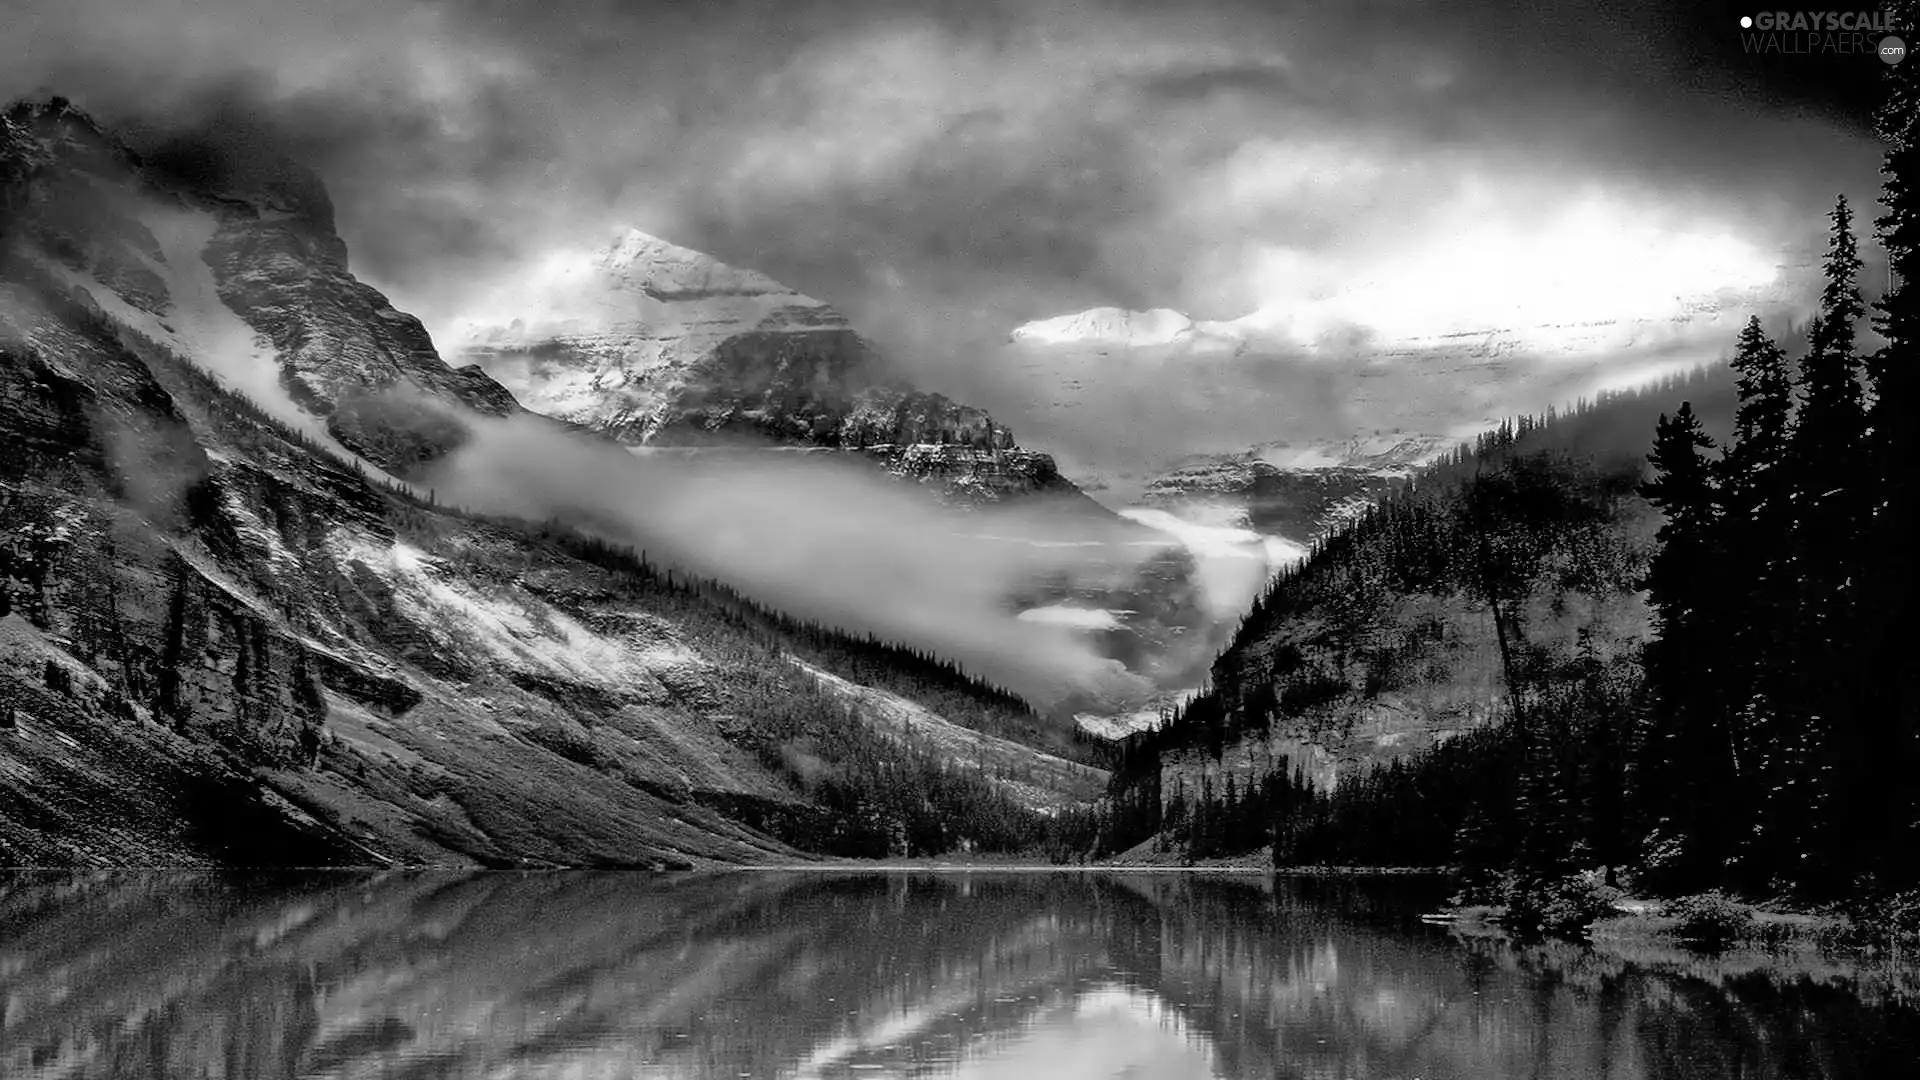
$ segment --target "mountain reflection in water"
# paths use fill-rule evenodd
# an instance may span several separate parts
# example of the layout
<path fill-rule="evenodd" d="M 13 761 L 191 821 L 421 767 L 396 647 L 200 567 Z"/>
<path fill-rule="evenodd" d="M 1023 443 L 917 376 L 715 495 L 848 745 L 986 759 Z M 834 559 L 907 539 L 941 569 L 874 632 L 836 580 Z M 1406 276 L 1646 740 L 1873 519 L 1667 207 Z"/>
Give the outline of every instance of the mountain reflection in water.
<path fill-rule="evenodd" d="M 1342 881 L 1071 873 L 853 874 L 747 872 L 670 877 L 614 873 L 419 873 L 226 876 L 189 873 L 0 874 L 0 1075 L 10 1078 L 383 1078 L 633 1077 L 1308 1078 L 1882 1078 L 1920 1073 L 1920 1014 L 1897 994 L 1831 974 L 1665 954 L 1630 960 L 1573 946 L 1533 947 L 1461 940 L 1410 917 L 1435 901 L 1433 884 L 1413 879 Z"/>

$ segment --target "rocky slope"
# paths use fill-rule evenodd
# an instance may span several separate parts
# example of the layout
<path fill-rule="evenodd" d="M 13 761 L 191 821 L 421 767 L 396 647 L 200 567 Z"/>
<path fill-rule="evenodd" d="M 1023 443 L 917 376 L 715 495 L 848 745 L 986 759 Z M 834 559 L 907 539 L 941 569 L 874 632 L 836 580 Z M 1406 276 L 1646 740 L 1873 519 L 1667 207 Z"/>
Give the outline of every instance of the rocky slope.
<path fill-rule="evenodd" d="M 1638 493 L 1657 416 L 1689 400 L 1717 438 L 1730 429 L 1734 402 L 1732 373 L 1723 366 L 1604 400 L 1480 443 L 1479 452 L 1423 467 L 1382 513 L 1335 528 L 1320 550 L 1258 599 L 1210 669 L 1209 687 L 1158 740 L 1161 791 L 1198 792 L 1205 777 L 1221 792 L 1229 775 L 1243 792 L 1283 759 L 1325 790 L 1371 764 L 1387 762 L 1511 716 L 1516 682 L 1529 700 L 1546 700 L 1597 665 L 1633 671 L 1652 624 L 1641 581 L 1662 518 Z M 1511 656 L 1505 659 L 1488 591 L 1499 598 Z"/>
<path fill-rule="evenodd" d="M 519 411 L 512 395 L 477 367 L 450 368 L 440 360 L 423 326 L 348 273 L 345 247 L 334 231 L 332 206 L 316 177 L 293 163 L 225 153 L 209 147 L 146 162 L 64 99 L 17 103 L 7 113 L 5 156 L 14 161 L 9 224 L 77 285 L 87 278 L 104 285 L 117 313 L 170 346 L 190 352 L 284 416 L 311 413 L 338 444 L 401 476 L 456 450 L 468 435 L 461 410 L 500 417 Z"/>
<path fill-rule="evenodd" d="M 350 277 L 318 191 L 137 159 L 80 113 L 57 101 L 8 110 L 0 160 L 0 472 L 0 864 L 411 863 L 666 866 L 793 859 L 836 820 L 813 802 L 793 748 L 837 746 L 877 758 L 918 748 L 897 731 L 898 691 L 823 692 L 798 655 L 866 655 L 884 677 L 889 653 L 815 629 L 809 635 L 563 529 L 451 512 L 380 477 L 377 465 L 402 474 L 459 446 L 474 415 L 516 411 L 512 396 L 481 372 L 442 365 L 419 325 Z M 1100 774 L 1006 740 L 976 736 L 979 752 L 999 764 L 1008 797 L 1031 804 L 1085 798 Z M 913 685 L 944 685 L 977 725 L 1020 704 L 938 668 Z"/>
<path fill-rule="evenodd" d="M 110 319 L 207 368 L 217 381 L 320 445 L 397 476 L 433 482 L 436 466 L 470 443 L 477 424 L 521 411 L 512 393 L 475 364 L 444 365 L 420 323 L 350 276 L 324 189 L 300 167 L 217 146 L 164 144 L 142 159 L 80 112 L 58 100 L 17 106 L 7 116 L 8 226 L 36 262 Z M 468 326 L 470 347 L 534 406 L 532 416 L 624 440 L 635 453 L 856 455 L 960 508 L 1006 507 L 1046 532 L 1022 541 L 1087 555 L 1071 587 L 1083 594 L 1180 580 L 1183 552 L 1148 552 L 1169 538 L 1113 515 L 1060 476 L 1050 455 L 1016 446 L 1010 432 L 981 411 L 889 381 L 869 345 L 829 308 L 761 276 L 637 233 L 604 251 L 533 270 L 511 297 L 530 318 L 485 330 Z M 1139 622 L 1111 651 L 1131 657 L 1172 642 L 1200 619 L 1189 609 Z M 1177 590 L 1154 610 L 1180 608 Z M 1145 578 L 1133 571 L 1145 558 L 1154 565 Z M 1131 600 L 1099 606 L 1134 611 Z M 1004 529 L 982 518 L 981 533 Z"/>
<path fill-rule="evenodd" d="M 1306 544 L 1368 507 L 1380 496 L 1406 482 L 1417 468 L 1453 447 L 1454 441 L 1443 436 L 1393 434 L 1362 439 L 1328 440 L 1297 446 L 1283 442 L 1260 445 L 1236 455 L 1213 455 L 1182 465 L 1147 481 L 1139 500 L 1145 506 L 1162 508 L 1183 518 L 1200 521 L 1223 517 L 1260 535 Z"/>
<path fill-rule="evenodd" d="M 998 360 L 1008 376 L 1007 398 L 995 407 L 1023 427 L 1045 426 L 1060 452 L 1063 473 L 1132 519 L 1180 537 L 1221 594 L 1240 601 L 1217 619 L 1231 628 L 1271 574 L 1295 562 L 1307 547 L 1406 482 L 1411 472 L 1516 413 L 1537 413 L 1722 358 L 1751 312 L 1785 322 L 1805 268 L 1784 266 L 1773 286 L 1676 299 L 1672 317 L 1569 325 L 1513 325 L 1476 331 L 1398 337 L 1334 332 L 1331 325 L 1313 326 L 1312 313 L 1258 312 L 1234 321 L 1202 321 L 1176 311 L 1099 308 L 1037 321 L 1015 329 Z M 1161 710 L 1201 688 L 1197 678 L 1124 712 L 1090 710 L 1080 718 L 1089 729 L 1115 731 L 1155 723 Z"/>
<path fill-rule="evenodd" d="M 952 506 L 1009 511 L 983 515 L 976 540 L 986 544 L 1023 543 L 1079 554 L 1072 567 L 1030 583 L 1008 601 L 1045 621 L 1060 609 L 1099 614 L 1113 623 L 1085 629 L 1099 655 L 1120 661 L 1135 680 L 1185 679 L 1221 639 L 1204 606 L 1193 557 L 1171 535 L 1115 515 L 1061 475 L 1051 455 L 1017 446 L 1011 431 L 981 410 L 911 388 L 893 377 L 873 347 L 833 308 L 762 275 L 634 230 L 602 250 L 555 253 L 481 308 L 489 314 L 453 325 L 451 352 L 481 365 L 533 411 L 614 437 L 644 455 L 702 458 L 763 453 L 855 454 Z"/>
<path fill-rule="evenodd" d="M 0 478 L 0 663 L 9 728 L 0 734 L 0 862 L 439 862 L 660 865 L 793 859 L 797 853 L 756 827 L 814 813 L 777 762 L 780 738 L 761 714 L 784 677 L 781 646 L 745 636 L 724 612 L 599 565 L 527 526 L 450 516 L 369 481 L 220 390 L 159 347 L 115 328 L 15 266 L 0 296 L 0 399 L 8 444 L 22 448 Z M 1096 773 L 1001 740 L 991 740 L 994 759 L 1076 781 L 1051 798 L 1082 798 L 1099 785 Z M 851 714 L 885 733 L 893 713 L 857 698 Z M 795 688 L 811 677 L 795 666 L 784 679 Z"/>
<path fill-rule="evenodd" d="M 981 410 L 912 388 L 889 375 L 872 346 L 833 308 L 768 278 L 633 229 L 601 251 L 554 254 L 509 296 L 489 302 L 485 319 L 466 319 L 454 328 L 450 353 L 481 365 L 532 410 L 604 433 L 632 446 L 799 445 L 861 451 L 886 470 L 969 504 L 1040 492 L 1072 494 L 1047 454 L 1017 448 L 1012 433 Z"/>

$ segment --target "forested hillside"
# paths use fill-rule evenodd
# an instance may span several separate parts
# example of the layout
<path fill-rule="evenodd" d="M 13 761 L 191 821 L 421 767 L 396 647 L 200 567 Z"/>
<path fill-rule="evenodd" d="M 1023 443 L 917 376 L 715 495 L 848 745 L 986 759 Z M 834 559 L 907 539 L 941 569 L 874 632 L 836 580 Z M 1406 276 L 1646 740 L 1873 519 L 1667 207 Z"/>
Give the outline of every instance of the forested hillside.
<path fill-rule="evenodd" d="M 1895 284 L 1870 312 L 1883 346 L 1863 349 L 1860 241 L 1844 198 L 1833 209 L 1820 308 L 1791 354 L 1757 318 L 1731 343 L 1732 364 L 1499 429 L 1430 471 L 1325 542 L 1262 595 L 1213 671 L 1213 686 L 1124 748 L 1108 802 L 1087 826 L 1110 851 L 1145 840 L 1198 857 L 1271 847 L 1276 862 L 1454 866 L 1467 893 L 1546 915 L 1581 870 L 1671 893 L 1712 889 L 1856 902 L 1920 885 L 1920 698 L 1905 640 L 1914 605 L 1916 423 L 1920 423 L 1920 191 L 1920 113 L 1913 72 L 1897 72 L 1880 129 L 1889 147 L 1879 235 Z"/>
<path fill-rule="evenodd" d="M 0 732 L 12 764 L 0 781 L 0 863 L 370 863 L 673 865 L 794 859 L 801 852 L 841 855 L 931 854 L 957 848 L 1023 850 L 1040 844 L 1051 805 L 1092 797 L 1103 775 L 999 736 L 1033 739 L 1090 758 L 1096 748 L 1049 729 L 1026 703 L 945 663 L 897 646 L 794 620 L 565 526 L 469 514 L 381 479 L 60 286 L 39 264 L 13 254 L 0 264 L 0 416 L 13 448 L 0 479 Z M 920 731 L 906 731 L 852 687 L 925 713 Z"/>
<path fill-rule="evenodd" d="M 1513 716 L 1551 712 L 1598 667 L 1631 683 L 1651 620 L 1641 587 L 1660 516 L 1640 493 L 1651 437 L 1610 439 L 1613 431 L 1649 431 L 1661 410 L 1690 397 L 1731 422 L 1734 386 L 1725 368 L 1706 369 L 1502 426 L 1422 472 L 1410 484 L 1316 546 L 1309 559 L 1278 577 L 1255 603 L 1213 670 L 1213 685 L 1151 731 L 1129 740 L 1116 775 L 1111 847 L 1123 848 L 1156 830 L 1155 803 L 1166 802 L 1165 841 L 1201 857 L 1268 845 L 1280 805 L 1334 788 L 1350 797 L 1376 764 L 1380 775 L 1364 782 L 1391 785 L 1414 755 L 1489 743 Z M 1425 844 L 1395 838 L 1399 831 L 1433 836 L 1428 819 L 1395 830 L 1365 829 L 1383 845 L 1383 861 L 1432 865 L 1451 861 Z M 1292 821 L 1287 859 L 1331 855 L 1329 825 Z"/>

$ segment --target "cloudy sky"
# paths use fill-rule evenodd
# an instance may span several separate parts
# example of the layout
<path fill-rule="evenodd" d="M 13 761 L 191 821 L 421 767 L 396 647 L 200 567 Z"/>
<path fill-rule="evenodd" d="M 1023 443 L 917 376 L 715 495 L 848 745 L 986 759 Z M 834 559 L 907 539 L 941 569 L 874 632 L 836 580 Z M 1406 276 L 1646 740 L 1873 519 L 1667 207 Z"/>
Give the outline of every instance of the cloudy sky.
<path fill-rule="evenodd" d="M 1352 426 L 1350 387 L 1309 362 L 1253 357 L 1239 367 L 1120 366 L 1093 372 L 1103 404 L 1048 414 L 1002 346 L 1020 323 L 1100 305 L 1180 308 L 1203 320 L 1319 310 L 1388 336 L 1521 322 L 1660 317 L 1682 297 L 1755 282 L 1811 256 L 1834 194 L 1872 201 L 1879 155 L 1865 120 L 1880 62 L 1872 56 L 1755 58 L 1741 53 L 1734 5 L 1682 9 L 1665 0 L 1278 3 L 1240 0 L 1154 5 L 1116 0 L 728 0 L 646 5 L 605 0 L 0 0 L 0 96 L 63 93 L 150 150 L 185 134 L 288 155 L 316 169 L 330 190 L 357 273 L 444 329 L 546 255 L 636 227 L 763 272 L 842 308 L 922 385 L 989 405 L 1023 437 L 1071 462 L 1164 462 L 1168 455 L 1296 435 L 1295 425 Z M 776 553 L 748 546 L 727 569 L 798 609 L 840 617 L 849 602 L 885 632 L 935 644 L 1030 693 L 1045 694 L 1034 661 L 1082 689 L 1119 676 L 1079 643 L 1011 619 L 992 585 L 1025 567 L 941 546 L 874 492 L 872 536 L 846 529 L 851 498 L 800 502 L 831 514 Z M 563 454 L 526 453 L 508 439 L 488 481 L 537 465 L 509 494 L 559 498 L 596 472 Z M 1401 389 L 1410 410 L 1482 395 L 1472 408 L 1500 414 L 1513 402 L 1466 379 Z M 684 531 L 724 548 L 723 507 L 682 499 Z M 635 489 L 619 505 L 671 523 L 660 492 Z M 612 477 L 589 484 L 589 508 L 618 488 Z M 773 492 L 749 504 L 763 514 L 783 507 Z M 619 484 L 644 480 L 622 456 Z M 857 587 L 889 585 L 886 603 Z"/>
<path fill-rule="evenodd" d="M 1835 192 L 1871 200 L 1878 156 L 1859 108 L 1878 63 L 1871 57 L 1744 57 L 1733 5 L 1683 10 L 1658 0 L 1530 5 L 1369 0 L 1317 5 L 1211 0 L 1199 4 L 768 0 L 653 5 L 599 0 L 307 0 L 1 0 L 0 95 L 54 90 L 155 140 L 167 130 L 213 123 L 228 136 L 276 145 L 318 168 L 332 191 L 357 270 L 434 325 L 459 314 L 477 291 L 547 250 L 630 224 L 760 270 L 840 306 L 927 383 L 964 394 L 997 377 L 980 359 L 1021 322 L 1101 304 L 1177 307 L 1210 319 L 1346 296 L 1388 329 L 1493 317 L 1516 306 L 1562 320 L 1657 310 L 1673 292 L 1716 287 L 1780 260 L 1804 259 Z"/>

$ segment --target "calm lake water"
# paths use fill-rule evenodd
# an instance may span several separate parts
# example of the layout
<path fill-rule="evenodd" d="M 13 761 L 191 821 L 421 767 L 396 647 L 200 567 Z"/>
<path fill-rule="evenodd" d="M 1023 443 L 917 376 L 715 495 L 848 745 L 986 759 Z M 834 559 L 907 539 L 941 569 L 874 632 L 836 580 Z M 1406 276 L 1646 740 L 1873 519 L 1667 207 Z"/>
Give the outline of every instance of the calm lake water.
<path fill-rule="evenodd" d="M 1304 880 L 1162 874 L 979 873 L 859 874 L 728 873 L 674 878 L 612 873 L 356 874 L 232 877 L 202 874 L 0 875 L 0 1077 L 15 1078 L 482 1078 L 749 1077 L 1198 1078 L 1873 1078 L 1920 1076 L 1920 1013 L 1888 984 L 1815 961 L 1616 952 L 1462 939 L 1414 918 L 1438 899 L 1434 884 L 1417 879 Z"/>

